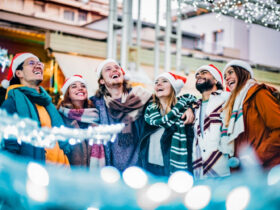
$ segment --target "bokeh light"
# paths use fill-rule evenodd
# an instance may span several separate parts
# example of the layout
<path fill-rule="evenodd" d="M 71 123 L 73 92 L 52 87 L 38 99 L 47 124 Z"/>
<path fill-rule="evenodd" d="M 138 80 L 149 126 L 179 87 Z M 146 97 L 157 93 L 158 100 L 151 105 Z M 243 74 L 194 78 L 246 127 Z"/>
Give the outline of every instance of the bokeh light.
<path fill-rule="evenodd" d="M 99 208 L 93 207 L 88 207 L 87 210 L 99 210 Z"/>
<path fill-rule="evenodd" d="M 273 185 L 277 183 L 279 183 L 280 179 L 280 165 L 278 165 L 274 167 L 269 171 L 267 178 L 267 181 L 268 185 Z"/>
<path fill-rule="evenodd" d="M 204 185 L 200 185 L 194 187 L 187 193 L 185 197 L 184 202 L 187 208 L 194 209 L 201 209 L 207 206 L 210 201 L 211 197 L 211 191 L 209 187 Z"/>
<path fill-rule="evenodd" d="M 49 175 L 45 168 L 42 166 L 36 163 L 31 162 L 31 163 L 28 164 L 27 169 L 27 173 L 30 180 L 31 181 L 35 184 L 39 186 L 47 186 L 49 183 Z"/>
<path fill-rule="evenodd" d="M 123 173 L 123 179 L 126 184 L 132 188 L 139 189 L 143 187 L 147 184 L 148 178 L 145 172 L 141 169 L 138 167 L 134 166 L 126 169 Z"/>
<path fill-rule="evenodd" d="M 188 173 L 184 171 L 178 171 L 174 173 L 170 176 L 170 177 L 168 181 L 168 186 L 173 190 L 178 193 L 184 193 L 191 189 L 192 186 L 194 181 L 192 176 Z"/>
<path fill-rule="evenodd" d="M 110 166 L 106 166 L 108 167 L 103 167 L 100 172 L 101 177 L 105 182 L 110 183 L 114 183 L 118 181 L 119 181 L 120 177 L 120 173 L 117 168 Z"/>
<path fill-rule="evenodd" d="M 250 191 L 247 187 L 243 186 L 239 187 L 238 187 L 232 190 L 229 194 L 226 201 L 226 209 L 229 210 L 238 210 L 245 209 L 247 206 L 250 200 Z"/>
<path fill-rule="evenodd" d="M 29 180 L 28 179 L 26 186 L 26 191 L 29 197 L 36 201 L 41 202 L 45 202 L 47 200 L 48 196 L 48 192 L 46 187 L 38 185 L 33 182 Z"/>
<path fill-rule="evenodd" d="M 170 197 L 171 193 L 171 191 L 167 184 L 159 182 L 150 186 L 147 191 L 147 197 L 151 200 L 158 203 L 162 202 L 166 200 Z"/>

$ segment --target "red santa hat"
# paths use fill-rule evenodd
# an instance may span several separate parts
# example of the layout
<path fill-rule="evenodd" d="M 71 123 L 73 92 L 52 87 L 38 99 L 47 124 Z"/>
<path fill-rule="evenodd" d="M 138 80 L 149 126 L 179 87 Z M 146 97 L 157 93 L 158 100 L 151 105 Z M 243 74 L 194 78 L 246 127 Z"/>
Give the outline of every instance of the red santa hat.
<path fill-rule="evenodd" d="M 36 56 L 34 54 L 25 52 L 26 53 L 20 53 L 16 54 L 13 58 L 10 66 L 8 71 L 8 75 L 7 75 L 6 79 L 2 80 L 1 84 L 2 86 L 3 87 L 7 89 L 9 87 L 11 79 L 15 76 L 16 69 L 20 66 L 19 65 L 27 59 L 33 57 L 38 60 L 40 59 Z"/>
<path fill-rule="evenodd" d="M 254 74 L 252 69 L 250 65 L 248 63 L 241 60 L 233 60 L 229 62 L 228 62 L 225 67 L 223 71 L 223 74 L 225 74 L 226 69 L 230 67 L 231 66 L 237 66 L 241 67 L 249 72 L 251 76 L 251 78 L 254 78 Z"/>
<path fill-rule="evenodd" d="M 109 58 L 105 60 L 100 63 L 97 68 L 96 71 L 98 79 L 100 79 L 102 72 L 103 69 L 105 65 L 109 63 L 113 63 L 119 66 L 120 66 L 118 62 L 113 59 Z M 125 73 L 125 72 L 121 67 L 121 70 L 123 74 L 125 79 L 128 80 L 129 80 L 129 79 Z"/>
<path fill-rule="evenodd" d="M 163 77 L 167 79 L 168 79 L 168 80 L 172 86 L 174 90 L 176 95 L 178 95 L 185 83 L 186 83 L 187 79 L 188 78 L 169 72 L 165 72 L 157 76 L 155 80 L 160 79 L 158 78 Z"/>
<path fill-rule="evenodd" d="M 221 72 L 217 67 L 212 64 L 208 64 L 210 65 L 204 65 L 198 68 L 195 73 L 196 74 L 201 71 L 204 70 L 206 70 L 210 72 L 216 80 L 222 84 L 223 84 L 223 77 Z"/>
<path fill-rule="evenodd" d="M 75 82 L 77 82 L 77 81 L 82 83 L 86 85 L 87 88 L 87 84 L 86 82 L 81 75 L 74 75 L 70 77 L 71 78 L 66 79 L 61 89 L 61 91 L 63 94 L 64 96 L 69 86 Z"/>

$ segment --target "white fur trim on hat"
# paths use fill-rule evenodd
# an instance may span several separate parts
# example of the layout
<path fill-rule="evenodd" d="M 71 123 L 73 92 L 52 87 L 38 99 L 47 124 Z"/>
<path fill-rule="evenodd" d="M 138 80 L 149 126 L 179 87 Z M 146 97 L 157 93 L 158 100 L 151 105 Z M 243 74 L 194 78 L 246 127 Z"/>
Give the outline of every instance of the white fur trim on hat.
<path fill-rule="evenodd" d="M 161 77 L 163 77 L 167 79 L 168 79 L 168 80 L 173 88 L 175 92 L 176 96 L 177 95 L 179 94 L 181 90 L 184 85 L 184 81 L 181 79 L 175 79 L 173 75 L 172 76 L 169 72 L 165 72 L 161 74 L 156 77 L 155 81 Z"/>
<path fill-rule="evenodd" d="M 237 66 L 241 67 L 249 72 L 252 78 L 254 78 L 254 74 L 252 69 L 250 65 L 248 65 L 250 64 L 241 60 L 233 60 L 229 62 L 228 62 L 225 67 L 223 71 L 223 74 L 225 74 L 226 69 L 231 66 Z"/>
<path fill-rule="evenodd" d="M 110 63 L 114 63 L 118 65 L 119 65 L 118 62 L 113 59 L 109 58 L 105 60 L 100 63 L 97 68 L 96 71 L 98 78 L 98 80 L 101 76 L 102 69 L 103 69 L 106 64 Z"/>
<path fill-rule="evenodd" d="M 63 94 L 64 96 L 69 86 L 75 82 L 77 82 L 77 81 L 82 83 L 86 85 L 87 88 L 87 84 L 86 81 L 81 77 L 83 76 L 78 75 L 74 75 L 72 76 L 68 79 L 65 82 L 62 88 L 61 87 L 61 91 Z"/>
<path fill-rule="evenodd" d="M 223 84 L 223 79 L 221 71 L 216 67 L 214 65 L 210 64 L 211 65 L 204 65 L 200 67 L 196 70 L 195 75 L 199 72 L 203 70 L 206 70 L 210 72 L 216 80 L 222 84 Z"/>

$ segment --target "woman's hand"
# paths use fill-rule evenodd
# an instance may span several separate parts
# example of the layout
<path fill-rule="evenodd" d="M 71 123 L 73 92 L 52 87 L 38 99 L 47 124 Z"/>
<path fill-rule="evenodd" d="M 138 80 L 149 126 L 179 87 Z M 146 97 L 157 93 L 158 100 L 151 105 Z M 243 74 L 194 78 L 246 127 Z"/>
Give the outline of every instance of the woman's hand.
<path fill-rule="evenodd" d="M 195 117 L 193 112 L 191 108 L 188 108 L 184 113 L 181 118 L 181 119 L 185 119 L 184 123 L 185 125 L 188 124 L 192 124 L 194 121 Z"/>

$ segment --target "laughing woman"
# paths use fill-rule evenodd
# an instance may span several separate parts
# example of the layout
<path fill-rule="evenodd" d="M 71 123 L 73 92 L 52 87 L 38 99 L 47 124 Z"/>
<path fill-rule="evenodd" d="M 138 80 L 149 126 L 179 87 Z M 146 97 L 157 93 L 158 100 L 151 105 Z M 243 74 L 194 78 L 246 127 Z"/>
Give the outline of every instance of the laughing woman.
<path fill-rule="evenodd" d="M 194 96 L 187 94 L 176 98 L 187 79 L 186 78 L 167 72 L 159 75 L 156 79 L 154 89 L 155 93 L 153 102 L 148 105 L 145 111 L 145 121 L 146 121 L 144 134 L 141 139 L 140 150 L 139 166 L 156 175 L 161 176 L 168 176 L 172 173 L 178 170 L 187 170 L 192 171 L 191 162 L 192 151 L 193 129 L 191 125 L 185 126 L 182 117 L 184 112 L 189 109 L 189 114 L 189 115 L 193 115 L 192 111 L 189 107 L 197 100 Z"/>
<path fill-rule="evenodd" d="M 64 96 L 63 100 L 60 101 L 57 107 L 67 127 L 86 129 L 90 126 L 96 126 L 99 121 L 99 117 L 97 109 L 93 106 L 92 102 L 88 98 L 87 85 L 84 79 L 79 75 L 75 75 L 66 80 L 61 90 Z M 71 166 L 81 166 L 93 168 L 96 167 L 101 167 L 105 165 L 105 158 L 103 145 L 98 145 L 94 144 L 93 146 L 89 145 L 88 141 L 82 141 L 82 142 L 72 146 L 71 151 L 68 156 L 69 160 Z"/>
<path fill-rule="evenodd" d="M 255 151 L 261 165 L 265 168 L 270 168 L 280 163 L 280 105 L 275 96 L 274 98 L 275 89 L 264 84 L 258 84 L 253 78 L 253 72 L 249 64 L 243 61 L 237 60 L 233 60 L 227 64 L 224 70 L 224 77 L 226 82 L 227 88 L 231 91 L 231 95 L 226 104 L 223 111 L 224 117 L 222 135 L 222 141 L 229 142 L 233 149 L 230 154 L 240 158 L 240 149 L 245 145 L 251 146 Z"/>

